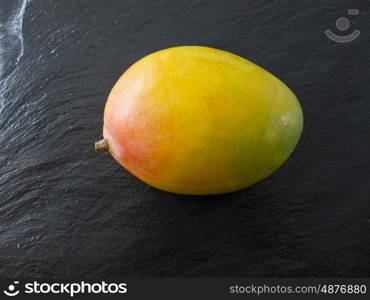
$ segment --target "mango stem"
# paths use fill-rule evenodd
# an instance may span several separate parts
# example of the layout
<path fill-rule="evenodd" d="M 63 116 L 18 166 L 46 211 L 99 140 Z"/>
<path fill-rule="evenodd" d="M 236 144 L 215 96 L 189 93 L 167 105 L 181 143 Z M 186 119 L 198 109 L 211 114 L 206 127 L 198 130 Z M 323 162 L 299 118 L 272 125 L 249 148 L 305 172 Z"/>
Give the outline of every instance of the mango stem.
<path fill-rule="evenodd" d="M 107 139 L 103 139 L 101 140 L 100 140 L 96 142 L 95 143 L 95 152 L 108 152 L 109 150 L 108 140 Z"/>

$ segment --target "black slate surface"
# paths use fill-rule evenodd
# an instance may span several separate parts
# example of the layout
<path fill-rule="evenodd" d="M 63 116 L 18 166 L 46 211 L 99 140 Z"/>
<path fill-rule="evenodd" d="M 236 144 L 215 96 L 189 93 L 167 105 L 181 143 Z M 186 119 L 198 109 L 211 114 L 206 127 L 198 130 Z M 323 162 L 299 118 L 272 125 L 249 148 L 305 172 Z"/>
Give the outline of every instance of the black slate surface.
<path fill-rule="evenodd" d="M 0 19 L 0 277 L 76 276 L 97 277 L 171 276 L 370 276 L 370 153 L 369 141 L 370 119 L 369 83 L 370 1 L 288 0 L 149 1 L 137 0 L 24 1 L 0 0 Z M 153 189 L 133 177 L 109 156 L 93 153 L 93 142 L 100 138 L 104 104 L 111 87 L 122 72 L 136 60 L 153 51 L 176 45 L 206 45 L 227 50 L 245 57 L 265 68 L 287 83 L 300 99 L 305 115 L 305 127 L 301 142 L 290 160 L 269 178 L 246 190 L 229 195 L 202 197 L 178 196 Z M 348 44 L 337 44 L 326 37 L 323 31 L 330 28 L 336 33 L 335 20 L 352 8 L 360 9 L 360 16 L 350 16 L 352 26 L 346 34 L 357 28 L 362 32 L 358 39 Z"/>

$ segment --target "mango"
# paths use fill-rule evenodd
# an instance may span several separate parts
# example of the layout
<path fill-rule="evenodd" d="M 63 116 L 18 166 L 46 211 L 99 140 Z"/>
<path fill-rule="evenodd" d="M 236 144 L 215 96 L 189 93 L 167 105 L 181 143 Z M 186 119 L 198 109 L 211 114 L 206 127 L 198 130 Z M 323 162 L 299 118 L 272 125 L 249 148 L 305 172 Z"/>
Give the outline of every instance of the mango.
<path fill-rule="evenodd" d="M 144 182 L 161 190 L 175 193 L 193 195 L 221 194 L 240 190 L 252 185 L 268 176 L 286 161 L 295 148 L 301 136 L 303 125 L 303 114 L 300 104 L 293 92 L 281 81 L 267 71 L 253 63 L 239 56 L 223 50 L 199 46 L 181 46 L 165 49 L 148 55 L 138 61 L 126 70 L 113 87 L 106 102 L 104 113 L 103 139 L 95 144 L 96 151 L 108 151 L 118 163 Z"/>

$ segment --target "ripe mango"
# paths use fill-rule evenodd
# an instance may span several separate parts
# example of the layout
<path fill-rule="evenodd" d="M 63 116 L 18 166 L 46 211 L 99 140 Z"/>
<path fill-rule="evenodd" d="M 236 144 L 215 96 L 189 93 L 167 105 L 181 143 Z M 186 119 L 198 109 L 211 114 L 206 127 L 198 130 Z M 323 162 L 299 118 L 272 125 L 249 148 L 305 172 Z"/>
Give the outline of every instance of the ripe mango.
<path fill-rule="evenodd" d="M 180 46 L 155 52 L 139 60 L 123 73 L 109 95 L 104 112 L 103 140 L 96 143 L 96 151 L 106 150 L 125 168 L 146 183 L 159 189 L 175 193 L 198 195 L 227 193 L 245 188 L 265 178 L 282 165 L 295 148 L 300 138 L 303 126 L 303 116 L 300 104 L 291 90 L 281 81 L 264 69 L 241 57 L 226 51 L 200 46 Z"/>

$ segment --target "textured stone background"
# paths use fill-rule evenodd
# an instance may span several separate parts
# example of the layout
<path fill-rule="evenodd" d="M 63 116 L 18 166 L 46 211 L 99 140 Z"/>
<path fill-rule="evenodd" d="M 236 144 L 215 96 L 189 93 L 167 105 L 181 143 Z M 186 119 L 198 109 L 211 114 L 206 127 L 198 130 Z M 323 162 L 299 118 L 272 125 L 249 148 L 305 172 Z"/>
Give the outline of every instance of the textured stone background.
<path fill-rule="evenodd" d="M 370 150 L 369 143 L 370 121 L 369 49 L 370 43 L 370 1 L 288 0 L 151 1 L 147 0 L 14 1 L 1 0 L 0 23 L 0 276 L 12 277 L 71 276 L 314 276 L 370 276 Z M 101 135 L 103 109 L 106 97 L 118 76 L 136 60 L 153 51 L 176 45 L 205 45 L 232 51 L 249 59 L 272 72 L 288 84 L 300 99 L 305 115 L 305 130 L 299 146 L 287 163 L 269 178 L 246 190 L 229 195 L 206 197 L 179 196 L 159 191 L 145 185 L 122 168 L 108 155 L 94 154 L 93 144 Z M 346 14 L 348 8 L 358 8 L 362 13 L 352 18 L 351 30 L 358 28 L 363 32 L 357 41 L 347 44 L 337 44 L 327 39 L 323 32 L 330 27 L 335 32 L 335 19 Z"/>

